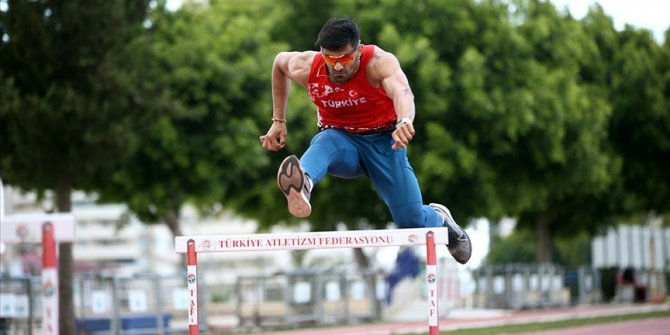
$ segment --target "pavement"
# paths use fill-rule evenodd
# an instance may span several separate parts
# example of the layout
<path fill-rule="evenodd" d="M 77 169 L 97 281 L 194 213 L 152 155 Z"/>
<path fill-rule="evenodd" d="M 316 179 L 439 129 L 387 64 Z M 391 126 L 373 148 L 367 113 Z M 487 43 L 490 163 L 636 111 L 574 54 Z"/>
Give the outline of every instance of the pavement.
<path fill-rule="evenodd" d="M 561 308 L 517 311 L 489 310 L 454 310 L 446 317 L 440 319 L 440 330 L 445 331 L 472 328 L 477 328 L 527 323 L 557 321 L 572 319 L 577 319 L 663 311 L 670 312 L 670 305 L 665 303 L 658 304 L 594 305 Z M 262 333 L 268 335 L 386 335 L 399 334 L 426 333 L 428 329 L 426 321 L 417 320 L 406 322 L 389 322 L 360 325 L 322 328 L 313 328 Z M 664 332 L 658 334 L 670 334 L 670 329 L 660 324 L 651 324 L 650 329 L 663 329 Z M 610 332 L 604 329 L 597 331 L 593 328 L 593 332 L 587 334 L 602 334 L 615 335 L 617 332 Z M 636 327 L 635 323 L 629 323 L 629 328 L 620 334 L 632 334 L 625 332 Z M 647 333 L 636 331 L 635 335 L 650 334 L 656 334 L 652 332 Z M 574 334 L 567 332 L 556 332 L 556 334 Z M 668 323 L 668 318 L 663 318 L 661 322 Z M 541 333 L 555 335 L 551 332 Z"/>

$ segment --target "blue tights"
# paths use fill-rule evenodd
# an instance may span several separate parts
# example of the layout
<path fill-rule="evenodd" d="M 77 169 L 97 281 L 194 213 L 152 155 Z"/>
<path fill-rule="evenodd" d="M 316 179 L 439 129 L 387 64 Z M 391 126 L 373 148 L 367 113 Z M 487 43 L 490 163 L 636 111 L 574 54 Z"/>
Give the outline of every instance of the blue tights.
<path fill-rule="evenodd" d="M 366 175 L 370 178 L 378 194 L 388 207 L 397 226 L 402 228 L 442 227 L 442 222 L 435 210 L 423 203 L 418 182 L 413 170 L 408 161 L 405 149 L 392 150 L 393 140 L 390 134 L 382 134 L 364 135 L 350 134 L 337 129 L 327 129 L 320 132 L 312 139 L 311 144 L 300 160 L 305 171 L 315 185 L 327 174 L 342 178 L 354 178 Z"/>

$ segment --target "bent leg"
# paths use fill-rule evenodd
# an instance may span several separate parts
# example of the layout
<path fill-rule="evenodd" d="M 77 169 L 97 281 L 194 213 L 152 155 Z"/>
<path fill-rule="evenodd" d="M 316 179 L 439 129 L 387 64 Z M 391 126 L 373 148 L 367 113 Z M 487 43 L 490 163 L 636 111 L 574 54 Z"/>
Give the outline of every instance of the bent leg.
<path fill-rule="evenodd" d="M 360 150 L 365 151 L 362 157 L 367 172 L 381 198 L 387 205 L 397 226 L 401 228 L 441 227 L 443 224 L 441 219 L 434 209 L 424 204 L 417 178 L 407 158 L 405 149 L 391 150 L 393 140 L 389 134 L 365 138 L 368 144 L 361 146 Z"/>
<path fill-rule="evenodd" d="M 359 160 L 359 154 L 357 148 L 352 143 L 346 134 L 339 130 L 335 129 L 329 129 L 319 132 L 312 140 L 310 146 L 300 159 L 301 165 L 314 184 L 321 180 L 327 173 L 342 178 L 355 178 L 363 175 Z"/>

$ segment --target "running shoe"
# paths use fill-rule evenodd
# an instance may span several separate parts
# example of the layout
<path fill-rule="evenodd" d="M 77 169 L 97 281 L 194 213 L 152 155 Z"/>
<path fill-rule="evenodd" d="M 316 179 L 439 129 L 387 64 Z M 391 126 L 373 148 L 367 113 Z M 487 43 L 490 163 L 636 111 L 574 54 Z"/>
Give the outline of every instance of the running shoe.
<path fill-rule="evenodd" d="M 294 216 L 300 218 L 308 217 L 311 213 L 310 196 L 311 182 L 304 172 L 300 164 L 299 160 L 294 154 L 284 159 L 279 168 L 277 178 L 277 182 L 280 189 L 287 198 L 289 212 Z"/>
<path fill-rule="evenodd" d="M 453 218 L 448 208 L 440 204 L 432 203 L 428 205 L 433 208 L 442 219 L 444 226 L 448 228 L 448 250 L 455 260 L 462 264 L 467 263 L 471 257 L 472 249 L 471 241 L 465 230 L 458 225 Z"/>

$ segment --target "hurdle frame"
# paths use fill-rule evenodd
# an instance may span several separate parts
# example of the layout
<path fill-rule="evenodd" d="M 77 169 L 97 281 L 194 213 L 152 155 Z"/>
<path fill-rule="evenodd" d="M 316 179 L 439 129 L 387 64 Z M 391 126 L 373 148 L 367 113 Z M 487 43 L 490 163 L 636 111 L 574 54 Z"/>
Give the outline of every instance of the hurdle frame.
<path fill-rule="evenodd" d="M 62 242 L 69 242 L 74 241 L 76 220 L 71 212 L 50 213 L 33 213 L 5 215 L 3 211 L 0 216 L 0 240 L 8 244 L 29 243 L 37 244 L 42 243 L 42 270 L 41 274 L 42 314 L 42 334 L 53 335 L 59 335 L 59 289 L 57 259 L 57 243 Z"/>
<path fill-rule="evenodd" d="M 436 244 L 448 245 L 448 228 L 444 227 L 418 228 L 375 230 L 304 232 L 269 234 L 249 234 L 182 236 L 175 237 L 175 253 L 187 253 L 187 269 L 188 313 L 189 335 L 199 335 L 198 310 L 198 292 L 197 253 L 260 251 L 327 249 L 368 247 L 413 246 L 425 245 L 427 254 L 425 279 L 426 283 L 428 334 L 433 335 L 439 334 L 439 325 Z"/>

